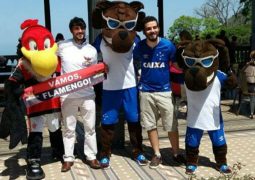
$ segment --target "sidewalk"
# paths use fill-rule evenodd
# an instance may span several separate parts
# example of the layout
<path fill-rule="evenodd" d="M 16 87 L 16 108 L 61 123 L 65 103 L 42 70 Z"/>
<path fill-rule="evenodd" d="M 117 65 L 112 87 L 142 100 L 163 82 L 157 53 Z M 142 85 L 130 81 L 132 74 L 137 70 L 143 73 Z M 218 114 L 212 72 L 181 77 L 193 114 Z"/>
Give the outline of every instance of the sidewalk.
<path fill-rule="evenodd" d="M 147 166 L 142 167 L 137 165 L 136 162 L 130 159 L 131 151 L 127 129 L 125 133 L 125 149 L 114 149 L 111 159 L 111 168 L 107 170 L 95 170 L 91 169 L 82 162 L 82 148 L 77 145 L 77 150 L 78 156 L 75 161 L 75 163 L 70 172 L 64 173 L 60 172 L 61 166 L 61 162 L 55 162 L 51 160 L 51 155 L 48 132 L 46 128 L 44 134 L 44 145 L 42 159 L 42 166 L 46 174 L 46 179 L 73 179 L 77 180 L 82 179 L 95 179 L 100 180 L 109 179 L 113 180 L 118 179 L 124 180 L 129 179 L 179 179 L 186 179 L 190 178 L 185 173 L 185 166 L 180 166 L 172 161 L 170 151 L 170 145 L 169 141 L 166 137 L 166 133 L 162 131 L 162 126 L 159 129 L 161 151 L 163 158 L 163 163 L 157 170 L 151 169 Z M 241 115 L 237 116 L 233 113 L 229 112 L 232 101 L 222 101 L 223 116 L 225 121 L 226 136 L 228 144 L 228 163 L 232 166 L 237 163 L 241 163 L 242 167 L 238 173 L 238 177 L 242 177 L 249 174 L 255 178 L 255 124 L 255 119 L 252 120 L 248 118 L 245 110 L 240 113 L 246 116 Z M 20 145 L 15 149 L 10 151 L 8 148 L 8 139 L 7 141 L 0 139 L 0 180 L 5 179 L 25 179 L 25 171 L 26 165 L 25 161 L 26 153 L 26 145 Z M 219 177 L 220 173 L 214 169 L 215 162 L 214 159 L 210 139 L 206 133 L 203 137 L 200 148 L 200 154 L 199 166 L 196 175 L 197 179 L 213 177 Z M 180 146 L 183 153 L 184 151 L 184 137 L 186 126 L 186 122 L 183 118 L 179 120 L 180 138 Z M 147 138 L 147 133 L 143 131 L 144 142 L 143 142 L 146 154 L 145 154 L 150 160 L 152 151 L 150 144 Z M 78 142 L 83 141 L 82 134 L 82 128 L 78 128 L 77 134 L 78 138 Z M 244 104 L 244 109 L 246 108 Z"/>

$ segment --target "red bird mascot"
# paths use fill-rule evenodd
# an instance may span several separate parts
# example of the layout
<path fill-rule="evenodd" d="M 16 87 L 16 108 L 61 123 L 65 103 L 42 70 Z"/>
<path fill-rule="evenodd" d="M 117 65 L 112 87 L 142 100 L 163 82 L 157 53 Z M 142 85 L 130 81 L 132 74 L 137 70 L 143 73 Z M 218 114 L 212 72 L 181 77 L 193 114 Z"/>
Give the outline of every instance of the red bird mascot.
<path fill-rule="evenodd" d="M 4 129 L 6 130 L 0 133 L 0 138 L 4 138 L 10 135 L 10 149 L 16 147 L 19 142 L 25 143 L 26 141 L 27 130 L 24 115 L 23 105 L 21 100 L 21 95 L 25 96 L 29 96 L 29 94 L 24 94 L 24 88 L 47 80 L 57 74 L 58 64 L 58 59 L 56 55 L 57 46 L 51 33 L 44 27 L 38 24 L 38 20 L 32 20 L 30 19 L 25 21 L 21 25 L 21 27 L 24 31 L 21 38 L 21 50 L 23 57 L 19 59 L 16 69 L 5 83 L 6 107 L 3 113 L 2 121 L 0 125 L 0 130 Z M 56 156 L 62 159 L 63 151 L 63 145 L 62 134 L 59 121 L 60 117 L 60 104 L 58 96 L 44 101 L 42 101 L 38 104 L 31 106 L 25 110 L 29 120 L 29 132 L 27 150 L 27 179 L 41 179 L 45 177 L 45 175 L 41 166 L 41 155 L 43 138 L 42 133 L 45 121 L 47 123 L 50 135 L 51 145 Z"/>

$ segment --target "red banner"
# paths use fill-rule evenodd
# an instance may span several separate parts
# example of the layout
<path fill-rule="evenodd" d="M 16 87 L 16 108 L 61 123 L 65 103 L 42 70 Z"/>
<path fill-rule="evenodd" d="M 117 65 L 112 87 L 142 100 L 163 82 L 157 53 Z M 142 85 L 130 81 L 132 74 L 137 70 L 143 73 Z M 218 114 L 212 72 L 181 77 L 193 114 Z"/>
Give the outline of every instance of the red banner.
<path fill-rule="evenodd" d="M 37 84 L 29 87 L 24 90 L 23 99 L 27 107 L 34 105 L 46 100 L 53 98 L 53 97 L 57 97 L 70 93 L 80 90 L 80 89 L 89 87 L 101 82 L 105 79 L 105 65 L 102 63 L 98 63 L 100 64 L 93 65 L 85 69 L 78 70 L 73 72 L 62 75 Z"/>

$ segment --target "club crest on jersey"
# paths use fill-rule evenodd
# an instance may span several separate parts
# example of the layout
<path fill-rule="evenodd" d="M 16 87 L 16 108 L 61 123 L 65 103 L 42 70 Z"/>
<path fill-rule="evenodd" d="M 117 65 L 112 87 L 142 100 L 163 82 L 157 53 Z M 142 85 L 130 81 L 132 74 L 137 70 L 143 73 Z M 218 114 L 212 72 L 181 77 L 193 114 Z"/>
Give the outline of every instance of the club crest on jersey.
<path fill-rule="evenodd" d="M 165 68 L 165 63 L 163 62 L 144 62 L 143 65 L 145 68 Z"/>
<path fill-rule="evenodd" d="M 146 59 L 150 58 L 149 57 L 149 55 L 147 54 L 143 54 L 143 58 Z"/>

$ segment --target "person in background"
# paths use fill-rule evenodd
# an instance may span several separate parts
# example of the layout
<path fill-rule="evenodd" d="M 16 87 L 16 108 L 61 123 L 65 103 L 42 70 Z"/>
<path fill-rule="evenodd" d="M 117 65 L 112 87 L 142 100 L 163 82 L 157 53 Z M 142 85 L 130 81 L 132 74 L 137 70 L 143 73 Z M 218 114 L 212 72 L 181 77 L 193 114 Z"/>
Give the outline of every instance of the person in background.
<path fill-rule="evenodd" d="M 62 113 L 64 124 L 64 130 L 63 137 L 65 153 L 64 156 L 64 162 L 61 169 L 62 172 L 66 172 L 70 170 L 75 158 L 74 156 L 75 132 L 77 122 L 77 118 L 78 111 L 84 126 L 84 153 L 86 157 L 87 163 L 91 168 L 97 169 L 101 168 L 99 162 L 96 158 L 97 150 L 97 144 L 95 126 L 96 117 L 95 94 L 93 87 L 87 87 L 89 88 L 78 90 L 78 91 L 61 96 L 61 105 Z M 66 74 L 78 70 L 86 68 L 92 65 L 97 63 L 97 52 L 95 48 L 86 42 L 85 34 L 86 30 L 86 24 L 83 18 L 75 17 L 70 20 L 69 27 L 71 33 L 74 36 L 70 39 L 60 42 L 59 45 L 58 55 L 60 59 L 61 63 L 61 74 Z"/>
<path fill-rule="evenodd" d="M 168 132 L 168 136 L 172 146 L 173 160 L 180 162 L 185 162 L 185 158 L 179 153 L 179 142 L 178 125 L 176 117 L 174 115 L 174 110 L 172 100 L 172 94 L 170 84 L 169 62 L 177 66 L 175 59 L 175 55 L 176 49 L 172 42 L 164 38 L 159 38 L 159 25 L 157 19 L 152 16 L 147 16 L 143 22 L 143 32 L 146 38 L 138 43 L 135 47 L 133 53 L 134 60 L 141 62 L 141 74 L 140 81 L 138 86 L 139 92 L 141 114 L 141 124 L 147 131 L 150 142 L 154 152 L 150 164 L 150 168 L 157 168 L 162 161 L 159 145 L 157 126 L 157 120 L 161 117 L 164 130 Z"/>
<path fill-rule="evenodd" d="M 231 68 L 235 62 L 236 63 L 235 55 L 237 44 L 238 46 L 237 40 L 237 36 L 233 35 L 231 38 L 230 47 L 229 52 L 230 58 L 230 62 Z"/>
<path fill-rule="evenodd" d="M 200 40 L 200 39 L 199 35 L 196 35 L 195 38 L 195 40 Z"/>
<path fill-rule="evenodd" d="M 247 83 L 248 89 L 248 93 L 255 93 L 255 50 L 253 50 L 250 54 L 250 61 L 246 63 L 246 65 L 242 68 L 241 72 L 244 72 L 246 77 L 245 76 Z M 252 119 L 253 119 L 254 110 L 255 106 L 255 97 L 254 95 L 250 95 L 250 114 L 249 118 Z"/>
<path fill-rule="evenodd" d="M 61 41 L 65 40 L 64 35 L 62 33 L 58 33 L 55 38 L 55 42 L 57 43 Z"/>
<path fill-rule="evenodd" d="M 213 39 L 212 38 L 211 34 L 207 34 L 205 38 L 207 40 Z"/>
<path fill-rule="evenodd" d="M 226 34 L 226 31 L 225 30 L 221 30 L 219 35 L 215 36 L 218 38 L 224 41 L 225 43 L 225 45 L 227 48 L 229 57 L 231 57 L 230 51 L 231 47 L 230 42 Z M 231 59 L 230 58 L 226 58 L 226 59 L 230 59 L 230 60 L 224 62 L 220 62 L 219 69 L 224 72 L 227 73 L 228 73 L 229 70 L 231 66 L 231 61 L 230 63 Z"/>

